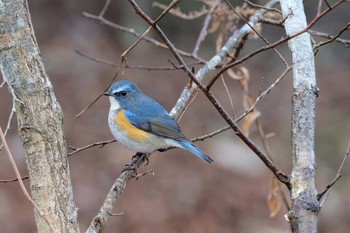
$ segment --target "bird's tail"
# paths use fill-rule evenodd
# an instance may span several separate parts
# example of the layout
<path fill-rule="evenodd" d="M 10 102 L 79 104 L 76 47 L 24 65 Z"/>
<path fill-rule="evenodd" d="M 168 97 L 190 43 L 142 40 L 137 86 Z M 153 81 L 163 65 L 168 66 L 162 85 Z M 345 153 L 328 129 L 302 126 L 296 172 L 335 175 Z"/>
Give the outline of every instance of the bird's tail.
<path fill-rule="evenodd" d="M 214 160 L 197 148 L 195 145 L 188 141 L 180 141 L 179 144 L 185 149 L 190 152 L 194 154 L 201 159 L 209 163 L 209 164 L 213 162 L 214 162 Z"/>

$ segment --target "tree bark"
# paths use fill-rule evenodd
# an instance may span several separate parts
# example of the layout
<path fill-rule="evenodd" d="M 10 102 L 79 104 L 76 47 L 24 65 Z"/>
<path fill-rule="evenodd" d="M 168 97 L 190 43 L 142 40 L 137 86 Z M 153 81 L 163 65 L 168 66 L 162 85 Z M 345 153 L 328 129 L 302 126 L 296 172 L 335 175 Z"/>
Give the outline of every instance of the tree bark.
<path fill-rule="evenodd" d="M 26 0 L 2 0 L 0 4 L 0 63 L 4 72 L 4 78 L 15 102 L 19 133 L 23 143 L 28 172 L 30 177 L 30 185 L 32 198 L 51 225 L 49 226 L 36 210 L 35 216 L 38 232 L 42 233 L 55 232 L 79 232 L 77 218 L 77 209 L 73 201 L 73 195 L 67 157 L 66 144 L 63 131 L 63 114 L 54 94 L 52 86 L 43 66 L 38 46 L 36 41 Z"/>
<path fill-rule="evenodd" d="M 314 140 L 316 99 L 318 94 L 318 88 L 316 84 L 316 80 L 314 58 L 310 37 L 308 33 L 304 33 L 288 41 L 289 48 L 292 54 L 293 70 L 293 84 L 294 92 L 292 98 L 293 107 L 292 114 L 292 144 L 293 166 L 291 177 L 291 201 L 292 199 L 291 209 L 288 216 L 292 230 L 292 232 L 303 232 L 313 233 L 317 232 L 317 219 L 320 208 L 317 198 L 317 191 L 315 185 L 315 172 L 316 166 L 314 150 Z M 287 35 L 292 35 L 305 29 L 307 24 L 302 0 L 281 0 L 280 2 L 283 15 L 285 19 L 285 28 Z"/>

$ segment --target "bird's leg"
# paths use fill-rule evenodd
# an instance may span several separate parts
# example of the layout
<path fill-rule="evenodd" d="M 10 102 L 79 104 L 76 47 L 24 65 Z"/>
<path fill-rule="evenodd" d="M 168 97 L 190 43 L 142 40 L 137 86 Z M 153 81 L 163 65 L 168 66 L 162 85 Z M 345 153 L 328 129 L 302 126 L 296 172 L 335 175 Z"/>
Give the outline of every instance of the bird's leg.
<path fill-rule="evenodd" d="M 137 152 L 136 154 L 132 156 L 132 161 L 135 162 L 133 161 L 138 161 L 143 154 L 144 153 Z"/>
<path fill-rule="evenodd" d="M 147 162 L 146 166 L 149 163 L 148 154 L 144 153 L 137 152 L 132 158 L 132 163 L 130 164 L 125 165 L 125 168 L 121 171 L 123 172 L 129 170 L 135 171 L 134 172 L 136 175 L 137 173 L 137 169 L 140 164 L 145 160 L 147 161 Z"/>
<path fill-rule="evenodd" d="M 142 158 L 142 154 L 143 155 L 145 154 L 139 152 L 137 153 L 133 156 L 132 155 L 133 164 L 134 162 L 135 160 L 136 162 L 140 160 Z M 147 166 L 149 164 L 149 160 L 148 156 L 144 156 L 143 159 L 147 161 L 146 162 L 145 166 Z M 140 162 L 142 162 L 141 160 Z"/>

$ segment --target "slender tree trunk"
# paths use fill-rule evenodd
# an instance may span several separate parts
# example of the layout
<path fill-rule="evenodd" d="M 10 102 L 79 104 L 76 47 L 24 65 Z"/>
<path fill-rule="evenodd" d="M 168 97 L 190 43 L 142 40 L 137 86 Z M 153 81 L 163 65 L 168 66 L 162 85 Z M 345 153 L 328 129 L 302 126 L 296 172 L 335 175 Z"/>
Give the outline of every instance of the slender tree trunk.
<path fill-rule="evenodd" d="M 16 110 L 19 134 L 23 142 L 27 167 L 29 173 L 32 198 L 49 222 L 54 232 L 78 232 L 77 211 L 74 203 L 65 141 L 62 122 L 63 118 L 62 112 L 54 94 L 52 86 L 42 63 L 38 46 L 34 34 L 26 0 L 1 0 L 0 5 L 0 63 L 3 68 L 5 79 L 16 104 Z M 35 211 L 35 217 L 39 233 L 53 232 L 43 218 Z"/>
<path fill-rule="evenodd" d="M 315 170 L 316 166 L 314 148 L 315 115 L 316 99 L 318 92 L 316 82 L 314 58 L 310 37 L 308 33 L 304 33 L 288 41 L 290 50 L 292 54 L 293 70 L 293 85 L 294 91 L 292 99 L 293 104 L 292 121 L 292 144 L 293 166 L 291 177 L 291 195 L 292 205 L 288 217 L 290 221 L 292 232 L 313 233 L 317 232 L 317 219 L 320 208 L 317 198 L 317 191 L 315 185 Z M 285 19 L 285 30 L 288 35 L 292 35 L 306 28 L 307 24 L 302 0 L 280 0 L 283 15 Z"/>

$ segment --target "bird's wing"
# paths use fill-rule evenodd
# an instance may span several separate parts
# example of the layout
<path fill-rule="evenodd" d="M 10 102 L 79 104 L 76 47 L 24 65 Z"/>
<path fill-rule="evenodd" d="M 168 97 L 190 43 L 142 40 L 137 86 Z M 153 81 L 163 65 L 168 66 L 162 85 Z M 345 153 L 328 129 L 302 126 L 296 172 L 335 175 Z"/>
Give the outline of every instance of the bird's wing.
<path fill-rule="evenodd" d="M 152 132 L 158 135 L 173 139 L 180 140 L 185 138 L 181 131 L 181 130 L 178 124 L 167 115 L 163 115 L 165 116 L 151 118 L 149 121 L 149 125 L 151 126 L 151 132 Z"/>
<path fill-rule="evenodd" d="M 170 117 L 167 113 L 164 113 L 160 115 L 144 115 L 134 114 L 131 112 L 126 112 L 126 115 L 128 119 L 133 126 L 137 128 L 153 134 L 173 139 L 178 140 L 184 139 L 185 138 L 183 134 L 182 135 L 181 130 L 178 124 L 173 120 Z"/>

